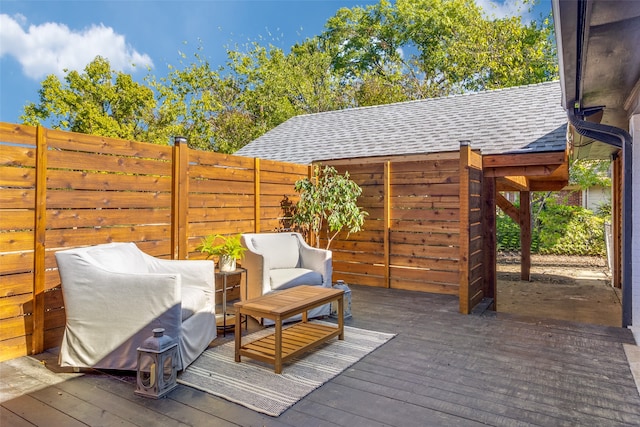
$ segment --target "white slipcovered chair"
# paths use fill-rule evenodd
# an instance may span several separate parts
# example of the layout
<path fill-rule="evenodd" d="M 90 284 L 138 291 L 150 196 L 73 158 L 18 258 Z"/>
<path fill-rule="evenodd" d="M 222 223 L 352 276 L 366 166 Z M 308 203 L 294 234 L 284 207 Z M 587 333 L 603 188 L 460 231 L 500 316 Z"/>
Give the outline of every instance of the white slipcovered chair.
<path fill-rule="evenodd" d="M 101 245 L 58 251 L 55 255 L 58 264 L 66 313 L 66 324 L 59 355 L 59 366 L 84 367 L 124 370 L 135 370 L 137 362 L 137 348 L 151 335 L 154 328 L 165 328 L 165 334 L 177 340 L 179 357 L 178 370 L 184 369 L 203 352 L 216 337 L 214 263 L 209 260 L 165 260 L 153 257 L 143 252 L 133 243 L 110 243 Z"/>
<path fill-rule="evenodd" d="M 300 233 L 284 232 L 282 233 L 246 233 L 241 235 L 241 242 L 246 249 L 242 265 L 247 271 L 247 278 L 248 284 L 247 295 L 242 299 L 251 299 L 268 293 L 301 285 L 323 286 L 328 288 L 332 287 L 332 251 L 315 248 L 307 244 Z M 308 312 L 309 318 L 330 315 L 330 303 L 313 309 Z M 264 319 L 264 324 L 273 324 L 269 319 Z M 297 316 L 287 320 L 292 321 L 297 320 L 301 316 Z"/>

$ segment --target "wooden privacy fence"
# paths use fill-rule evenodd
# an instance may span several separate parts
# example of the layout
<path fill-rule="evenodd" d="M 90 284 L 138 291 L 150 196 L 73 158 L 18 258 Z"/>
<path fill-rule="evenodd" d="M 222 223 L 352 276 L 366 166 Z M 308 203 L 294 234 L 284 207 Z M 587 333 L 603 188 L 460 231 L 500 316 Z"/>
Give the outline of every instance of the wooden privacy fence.
<path fill-rule="evenodd" d="M 486 272 L 492 270 L 485 260 L 484 229 L 482 156 L 463 144 L 459 152 L 454 152 L 382 158 L 363 158 L 323 162 L 342 172 L 348 171 L 352 179 L 362 187 L 363 191 L 359 204 L 369 213 L 363 231 L 349 235 L 341 234 L 332 244 L 334 278 L 364 285 L 459 295 L 461 312 L 468 313 L 485 296 L 491 294 Z"/>
<path fill-rule="evenodd" d="M 190 150 L 184 142 L 166 146 L 58 131 L 37 127 L 0 123 L 0 361 L 38 352 L 60 345 L 65 321 L 64 306 L 54 253 L 60 249 L 118 241 L 133 241 L 144 251 L 156 257 L 181 259 L 205 257 L 195 249 L 204 235 L 275 231 L 283 228 L 282 205 L 284 199 L 295 202 L 294 182 L 311 174 L 309 166 Z M 364 189 L 359 203 L 369 212 L 364 231 L 348 236 L 342 235 L 334 244 L 334 279 L 345 279 L 346 283 L 460 295 L 460 311 L 466 313 L 491 290 L 487 278 L 491 271 L 484 245 L 494 229 L 484 219 L 494 206 L 483 202 L 482 157 L 464 144 L 459 152 L 324 162 L 346 172 Z"/>
<path fill-rule="evenodd" d="M 294 182 L 310 174 L 307 166 L 190 150 L 185 143 L 167 146 L 106 138 L 6 123 L 0 124 L 0 361 L 38 352 L 60 345 L 65 319 L 64 308 L 54 252 L 65 248 L 119 241 L 134 241 L 145 253 L 164 258 L 204 258 L 196 249 L 203 236 L 213 233 L 227 234 L 245 232 L 273 231 L 280 228 L 281 202 L 285 196 L 295 200 Z"/>

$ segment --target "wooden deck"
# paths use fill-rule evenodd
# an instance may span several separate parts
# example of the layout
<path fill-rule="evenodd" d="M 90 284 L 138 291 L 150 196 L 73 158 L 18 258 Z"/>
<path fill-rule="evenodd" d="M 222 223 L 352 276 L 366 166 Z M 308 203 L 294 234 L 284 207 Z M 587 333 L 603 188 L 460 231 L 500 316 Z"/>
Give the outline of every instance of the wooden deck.
<path fill-rule="evenodd" d="M 640 399 L 622 344 L 635 344 L 632 333 L 626 329 L 556 321 L 524 318 L 487 312 L 465 316 L 458 313 L 458 300 L 450 296 L 352 286 L 353 318 L 346 321 L 346 325 L 399 334 L 395 338 L 332 380 L 313 392 L 277 418 L 266 416 L 225 400 L 181 385 L 164 399 L 154 400 L 135 396 L 132 376 L 89 371 L 82 374 L 62 373 L 56 367 L 54 353 L 45 353 L 34 358 L 20 358 L 0 364 L 2 381 L 0 426 L 106 425 L 167 426 L 382 426 L 564 426 L 640 426 Z M 233 333 L 218 339 L 215 344 L 233 339 Z"/>

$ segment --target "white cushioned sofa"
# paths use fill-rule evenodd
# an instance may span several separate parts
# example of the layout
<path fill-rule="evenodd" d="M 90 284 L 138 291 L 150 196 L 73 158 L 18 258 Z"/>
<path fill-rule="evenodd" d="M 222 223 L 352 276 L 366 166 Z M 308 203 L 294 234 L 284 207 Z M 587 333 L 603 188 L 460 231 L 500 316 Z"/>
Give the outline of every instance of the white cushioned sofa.
<path fill-rule="evenodd" d="M 184 369 L 203 352 L 216 337 L 216 330 L 214 290 L 214 262 L 209 260 L 166 260 L 153 257 L 143 252 L 133 243 L 110 243 L 101 245 L 59 251 L 55 254 L 61 278 L 66 317 L 66 324 L 59 356 L 60 366 L 83 367 L 124 370 L 135 370 L 137 362 L 137 348 L 151 335 L 154 328 L 165 328 L 165 334 L 177 340 L 179 355 L 178 370 Z"/>
<path fill-rule="evenodd" d="M 332 287 L 332 251 L 312 247 L 308 245 L 299 233 L 285 232 L 281 233 L 243 233 L 240 240 L 246 249 L 242 265 L 247 271 L 248 288 L 246 297 L 250 299 L 272 292 L 289 288 L 300 285 L 324 286 L 328 288 Z M 330 304 L 313 309 L 308 312 L 309 318 L 330 315 Z M 265 324 L 272 324 L 268 319 L 264 319 Z M 299 316 L 288 320 L 297 320 Z"/>

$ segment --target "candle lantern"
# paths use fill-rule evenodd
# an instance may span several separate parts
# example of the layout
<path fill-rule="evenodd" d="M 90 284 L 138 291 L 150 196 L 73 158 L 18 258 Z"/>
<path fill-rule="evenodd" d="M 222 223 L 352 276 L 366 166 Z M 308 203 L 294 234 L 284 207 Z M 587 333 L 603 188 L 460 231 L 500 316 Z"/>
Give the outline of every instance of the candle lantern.
<path fill-rule="evenodd" d="M 340 289 L 344 291 L 343 299 L 344 313 L 344 319 L 352 318 L 351 305 L 351 291 L 347 284 L 342 280 L 337 280 L 337 282 L 331 286 L 336 289 Z M 338 303 L 335 301 L 331 302 L 330 317 L 334 318 L 338 318 Z"/>
<path fill-rule="evenodd" d="M 157 328 L 153 330 L 153 335 L 145 340 L 141 346 L 137 348 L 138 355 L 137 362 L 137 387 L 135 391 L 136 394 L 157 399 L 162 397 L 178 386 L 177 382 L 178 344 L 169 336 L 164 334 L 165 328 Z"/>

